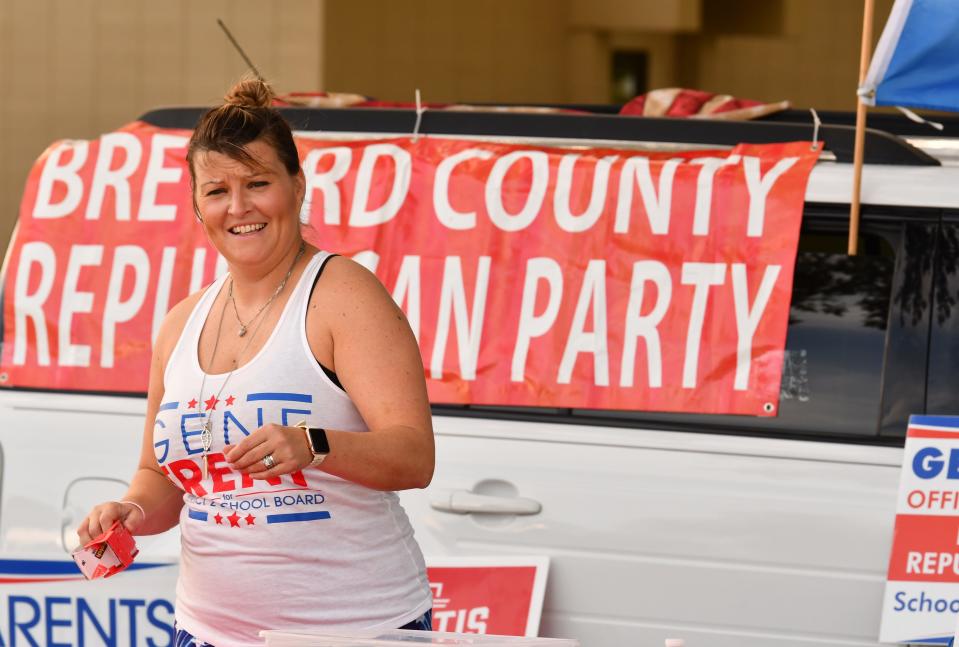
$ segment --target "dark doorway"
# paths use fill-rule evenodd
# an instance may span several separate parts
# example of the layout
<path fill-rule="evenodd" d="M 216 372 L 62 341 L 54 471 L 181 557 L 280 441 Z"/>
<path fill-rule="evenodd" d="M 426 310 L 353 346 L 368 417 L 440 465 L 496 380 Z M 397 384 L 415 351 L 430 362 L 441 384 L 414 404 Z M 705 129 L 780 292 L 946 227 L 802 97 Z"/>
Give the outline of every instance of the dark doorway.
<path fill-rule="evenodd" d="M 636 96 L 648 91 L 648 53 L 644 51 L 632 50 L 613 51 L 612 58 L 612 92 L 611 101 L 616 104 L 624 104 Z"/>

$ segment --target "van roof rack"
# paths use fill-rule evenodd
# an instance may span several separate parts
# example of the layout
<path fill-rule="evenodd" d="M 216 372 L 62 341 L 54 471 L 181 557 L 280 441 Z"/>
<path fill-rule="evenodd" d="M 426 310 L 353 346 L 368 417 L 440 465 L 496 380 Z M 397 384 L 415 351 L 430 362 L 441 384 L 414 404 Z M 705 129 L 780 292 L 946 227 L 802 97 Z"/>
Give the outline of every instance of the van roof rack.
<path fill-rule="evenodd" d="M 771 143 L 808 140 L 812 137 L 811 117 L 802 111 L 789 111 L 781 118 L 752 121 L 736 121 L 618 116 L 611 114 L 576 114 L 432 110 L 423 115 L 420 133 L 439 135 L 542 138 L 625 141 L 707 146 L 734 146 L 740 143 Z M 379 134 L 411 134 L 416 118 L 415 110 L 388 108 L 326 108 L 281 107 L 280 111 L 296 129 Z M 879 129 L 866 128 L 865 163 L 916 166 L 938 166 L 940 161 L 899 137 Z M 833 123 L 833 113 L 823 113 L 823 124 L 819 132 L 820 138 L 839 163 L 852 163 L 855 129 L 852 125 Z M 207 108 L 199 107 L 157 109 L 146 113 L 139 120 L 159 127 L 192 129 Z"/>
<path fill-rule="evenodd" d="M 929 119 L 943 125 L 943 131 L 936 130 L 930 125 L 913 121 L 898 111 L 892 112 L 873 109 L 868 113 L 867 126 L 901 137 L 914 137 L 959 138 L 959 115 L 937 114 Z M 811 123 L 811 116 L 808 110 L 789 109 L 762 117 L 760 121 L 768 123 Z M 856 113 L 847 111 L 816 111 L 824 125 L 855 126 Z"/>

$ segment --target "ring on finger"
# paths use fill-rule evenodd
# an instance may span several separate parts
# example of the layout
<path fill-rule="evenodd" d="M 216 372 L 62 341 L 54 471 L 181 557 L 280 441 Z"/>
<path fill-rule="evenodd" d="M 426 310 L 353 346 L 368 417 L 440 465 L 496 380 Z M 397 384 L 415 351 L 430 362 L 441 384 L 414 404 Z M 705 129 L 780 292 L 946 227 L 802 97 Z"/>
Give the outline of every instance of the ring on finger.
<path fill-rule="evenodd" d="M 267 454 L 262 460 L 263 464 L 266 468 L 268 470 L 274 467 L 276 463 L 272 454 Z"/>

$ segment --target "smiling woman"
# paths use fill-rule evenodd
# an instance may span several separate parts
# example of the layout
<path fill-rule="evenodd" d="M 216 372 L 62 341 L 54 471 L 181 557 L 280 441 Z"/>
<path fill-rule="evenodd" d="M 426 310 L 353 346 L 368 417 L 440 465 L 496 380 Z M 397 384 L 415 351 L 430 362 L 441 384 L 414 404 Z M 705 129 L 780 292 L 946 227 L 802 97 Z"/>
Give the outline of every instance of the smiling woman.
<path fill-rule="evenodd" d="M 194 187 L 194 201 L 198 215 L 210 240 L 228 261 L 254 273 L 250 278 L 254 280 L 278 265 L 295 251 L 301 240 L 297 215 L 304 193 L 302 173 L 289 174 L 273 146 L 265 140 L 256 140 L 241 148 L 250 160 L 241 160 L 213 150 L 191 151 L 190 162 Z"/>
<path fill-rule="evenodd" d="M 97 505 L 77 530 L 84 543 L 120 519 L 134 534 L 158 534 L 179 523 L 182 549 L 176 606 L 177 644 L 257 645 L 259 631 L 275 627 L 354 629 L 429 628 L 432 602 L 423 559 L 394 490 L 427 486 L 433 474 L 434 444 L 422 363 L 416 342 L 404 315 L 375 277 L 356 263 L 310 246 L 301 237 L 299 216 L 305 183 L 290 128 L 271 105 L 272 93 L 264 81 L 247 79 L 234 86 L 223 104 L 204 115 L 191 138 L 187 154 L 196 219 L 227 264 L 229 273 L 174 307 L 164 321 L 154 345 L 145 429 L 139 468 L 123 501 Z"/>

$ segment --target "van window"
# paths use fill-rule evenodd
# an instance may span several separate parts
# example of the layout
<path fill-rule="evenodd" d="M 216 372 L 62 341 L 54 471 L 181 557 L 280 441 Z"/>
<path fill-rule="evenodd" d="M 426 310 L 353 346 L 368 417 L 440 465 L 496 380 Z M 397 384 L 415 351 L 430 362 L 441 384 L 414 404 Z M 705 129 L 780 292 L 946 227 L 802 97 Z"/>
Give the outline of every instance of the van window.
<path fill-rule="evenodd" d="M 959 387 L 957 377 L 959 362 L 959 229 L 959 212 L 944 215 L 938 243 L 938 261 L 933 278 L 933 298 L 928 381 L 927 410 L 929 414 L 956 415 L 959 411 Z"/>

